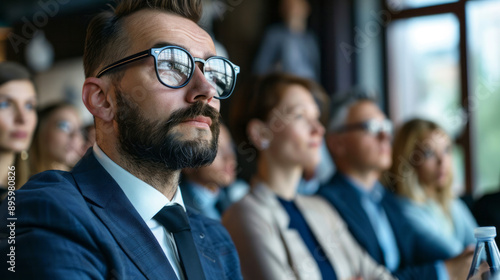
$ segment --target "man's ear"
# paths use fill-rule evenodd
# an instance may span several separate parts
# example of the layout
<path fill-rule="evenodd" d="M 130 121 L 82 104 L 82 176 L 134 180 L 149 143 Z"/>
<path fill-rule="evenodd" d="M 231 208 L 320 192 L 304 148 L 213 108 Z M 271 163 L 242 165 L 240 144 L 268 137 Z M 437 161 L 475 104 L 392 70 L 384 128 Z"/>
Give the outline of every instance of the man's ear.
<path fill-rule="evenodd" d="M 86 107 L 93 116 L 97 118 L 101 119 L 106 122 L 111 122 L 114 118 L 115 110 L 111 95 L 109 94 L 110 88 L 110 83 L 102 79 L 93 77 L 90 77 L 85 80 L 82 91 L 82 100 Z"/>
<path fill-rule="evenodd" d="M 249 121 L 247 128 L 247 133 L 250 140 L 254 146 L 260 150 L 264 150 L 268 148 L 271 140 L 272 140 L 273 136 L 271 131 L 265 123 L 257 119 L 253 119 Z"/>

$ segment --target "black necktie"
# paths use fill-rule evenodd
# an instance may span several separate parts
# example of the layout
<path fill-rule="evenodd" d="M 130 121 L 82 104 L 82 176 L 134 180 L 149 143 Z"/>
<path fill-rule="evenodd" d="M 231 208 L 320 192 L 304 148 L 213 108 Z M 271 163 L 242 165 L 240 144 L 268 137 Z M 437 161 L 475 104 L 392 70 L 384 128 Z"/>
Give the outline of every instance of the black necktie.
<path fill-rule="evenodd" d="M 198 253 L 192 236 L 188 218 L 182 206 L 178 204 L 174 204 L 173 206 L 167 206 L 162 208 L 154 217 L 156 220 L 164 226 L 166 230 L 172 233 L 174 237 L 179 255 L 182 269 L 187 280 L 204 280 L 205 278 Z"/>

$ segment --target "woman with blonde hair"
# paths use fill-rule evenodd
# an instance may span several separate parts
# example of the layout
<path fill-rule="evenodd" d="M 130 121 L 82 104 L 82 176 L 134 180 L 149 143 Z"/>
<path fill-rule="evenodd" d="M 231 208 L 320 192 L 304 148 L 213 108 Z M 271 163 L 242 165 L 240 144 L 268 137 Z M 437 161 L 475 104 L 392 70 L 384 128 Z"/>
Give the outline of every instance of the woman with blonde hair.
<path fill-rule="evenodd" d="M 420 231 L 435 240 L 435 245 L 426 247 L 428 259 L 446 259 L 460 254 L 467 246 L 475 243 L 473 231 L 477 225 L 471 213 L 465 204 L 459 199 L 453 196 L 451 187 L 453 179 L 452 162 L 452 143 L 450 137 L 442 128 L 432 121 L 420 119 L 413 119 L 402 126 L 394 139 L 393 156 L 393 164 L 389 172 L 384 175 L 385 183 L 400 196 L 405 215 L 415 230 Z"/>
<path fill-rule="evenodd" d="M 251 156 L 256 155 L 257 169 L 251 183 L 252 187 L 250 193 L 226 211 L 222 220 L 234 242 L 240 257 L 242 272 L 245 279 L 275 280 L 286 279 L 357 279 L 361 276 L 364 280 L 375 279 L 394 279 L 384 267 L 378 265 L 354 240 L 338 213 L 322 198 L 314 196 L 308 197 L 297 194 L 297 188 L 305 167 L 317 165 L 320 159 L 319 150 L 325 130 L 319 121 L 320 111 L 315 101 L 317 94 L 323 93 L 316 84 L 308 80 L 282 74 L 274 74 L 263 78 L 252 93 L 243 97 L 234 109 L 241 114 L 238 119 L 242 121 L 236 126 L 247 130 L 236 135 L 246 134 L 248 139 L 238 145 L 241 154 Z"/>
<path fill-rule="evenodd" d="M 13 185 L 17 189 L 23 185 L 27 180 L 30 174 L 27 161 L 28 155 L 27 151 L 31 143 L 34 130 L 37 122 L 36 107 L 37 102 L 35 88 L 31 80 L 31 76 L 27 69 L 17 63 L 9 62 L 2 62 L 0 65 L 0 198 L 4 198 Z"/>

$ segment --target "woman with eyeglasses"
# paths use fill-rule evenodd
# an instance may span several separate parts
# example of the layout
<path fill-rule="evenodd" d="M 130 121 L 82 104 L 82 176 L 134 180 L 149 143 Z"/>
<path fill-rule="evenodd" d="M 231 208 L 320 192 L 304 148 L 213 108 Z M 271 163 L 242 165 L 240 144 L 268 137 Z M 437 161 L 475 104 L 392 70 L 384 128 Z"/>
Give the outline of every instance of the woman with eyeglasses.
<path fill-rule="evenodd" d="M 71 170 L 73 166 L 82 156 L 84 143 L 81 131 L 81 121 L 77 109 L 70 104 L 62 102 L 48 106 L 39 112 L 39 122 L 35 134 L 30 152 L 31 170 L 33 174 L 53 169 L 67 171 Z"/>
<path fill-rule="evenodd" d="M 28 155 L 27 151 L 31 143 L 34 130 L 37 122 L 36 107 L 37 102 L 35 89 L 30 74 L 27 69 L 17 63 L 9 62 L 2 62 L 0 65 L 0 198 L 4 198 L 7 194 L 9 189 L 18 188 L 22 186 L 27 180 L 30 173 L 28 167 L 26 160 Z"/>
<path fill-rule="evenodd" d="M 297 188 L 305 166 L 316 166 L 319 161 L 319 150 L 325 130 L 319 121 L 320 113 L 316 101 L 318 96 L 324 93 L 319 86 L 308 80 L 282 74 L 275 74 L 264 77 L 257 84 L 255 90 L 250 95 L 242 95 L 235 109 L 239 123 L 234 125 L 247 131 L 241 131 L 234 136 L 246 134 L 248 139 L 237 145 L 247 161 L 256 155 L 257 168 L 251 183 L 252 187 L 250 193 L 227 210 L 222 219 L 223 224 L 228 230 L 234 242 L 240 257 L 242 272 L 245 279 L 277 280 L 282 279 L 357 279 L 393 279 L 384 267 L 379 266 L 362 250 L 349 233 L 346 226 L 334 209 L 324 199 L 314 196 L 302 196 L 297 193 Z"/>
<path fill-rule="evenodd" d="M 393 157 L 393 164 L 390 170 L 383 177 L 386 181 L 386 185 L 390 186 L 401 198 L 403 213 L 415 230 L 421 232 L 436 243 L 432 246 L 427 246 L 421 249 L 427 251 L 426 260 L 446 259 L 457 256 L 470 245 L 475 244 L 473 231 L 477 224 L 467 206 L 459 199 L 454 197 L 452 193 L 453 170 L 452 163 L 452 141 L 444 130 L 434 122 L 422 119 L 414 119 L 407 122 L 401 127 L 394 140 Z"/>

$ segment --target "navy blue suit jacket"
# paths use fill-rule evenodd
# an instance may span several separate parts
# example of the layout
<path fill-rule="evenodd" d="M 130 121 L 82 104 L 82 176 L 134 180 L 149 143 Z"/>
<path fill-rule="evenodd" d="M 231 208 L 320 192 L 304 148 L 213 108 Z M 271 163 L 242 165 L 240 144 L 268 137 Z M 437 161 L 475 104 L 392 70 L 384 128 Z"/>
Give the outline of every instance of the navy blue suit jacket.
<path fill-rule="evenodd" d="M 6 199 L 0 207 L 0 255 L 1 260 L 0 279 L 173 279 L 177 278 L 158 242 L 118 185 L 98 162 L 90 149 L 84 157 L 71 172 L 49 171 L 37 174 L 15 194 L 15 245 L 8 244 L 9 229 L 4 224 L 9 216 Z M 242 279 L 237 253 L 228 233 L 221 224 L 195 213 L 188 208 L 188 215 L 195 243 L 197 247 L 206 279 Z M 10 246 L 15 246 L 15 273 L 8 271 L 9 265 L 5 259 L 10 250 Z"/>
<path fill-rule="evenodd" d="M 341 174 L 338 171 L 328 183 L 320 187 L 318 194 L 325 198 L 335 207 L 346 223 L 352 235 L 363 248 L 380 264 L 384 264 L 384 259 L 382 250 L 379 244 L 373 228 L 367 215 L 362 206 L 360 195 L 347 179 Z M 400 279 L 427 279 L 425 280 L 437 279 L 437 273 L 434 263 L 419 263 L 420 255 L 419 250 L 420 246 L 429 246 L 433 243 L 424 236 L 420 236 L 412 230 L 402 215 L 397 201 L 392 193 L 385 191 L 381 203 L 386 213 L 394 233 L 400 254 L 400 265 L 398 270 L 392 273 Z"/>

